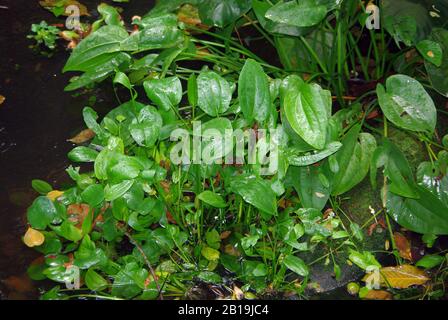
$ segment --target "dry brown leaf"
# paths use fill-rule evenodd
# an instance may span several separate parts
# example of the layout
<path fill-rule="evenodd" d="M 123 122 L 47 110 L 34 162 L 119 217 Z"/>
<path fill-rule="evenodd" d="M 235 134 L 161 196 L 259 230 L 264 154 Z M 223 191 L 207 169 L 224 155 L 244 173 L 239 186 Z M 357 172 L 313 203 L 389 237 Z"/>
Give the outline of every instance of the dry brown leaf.
<path fill-rule="evenodd" d="M 405 289 L 415 285 L 422 285 L 430 280 L 424 271 L 414 266 L 410 265 L 404 265 L 400 266 L 392 267 L 387 267 L 380 269 L 379 274 L 380 272 L 379 281 L 381 286 L 386 287 L 390 287 L 398 289 Z M 363 281 L 367 282 L 371 281 L 371 277 L 375 275 L 373 273 L 366 275 L 363 279 Z"/>
<path fill-rule="evenodd" d="M 6 99 L 3 95 L 0 95 L 0 105 L 3 104 Z"/>
<path fill-rule="evenodd" d="M 393 298 L 392 294 L 386 291 L 382 290 L 370 290 L 364 298 L 364 299 L 373 300 L 392 300 Z"/>
<path fill-rule="evenodd" d="M 412 261 L 411 244 L 409 240 L 402 234 L 398 232 L 394 232 L 394 239 L 396 246 L 399 251 L 400 256 L 405 259 L 408 260 Z"/>
<path fill-rule="evenodd" d="M 62 196 L 64 193 L 64 192 L 56 190 L 52 190 L 54 191 L 50 191 L 47 195 L 47 199 L 48 197 L 51 201 L 55 201 L 58 198 Z"/>
<path fill-rule="evenodd" d="M 86 204 L 70 204 L 67 209 L 67 213 L 69 221 L 75 223 L 76 227 L 81 228 L 84 220 L 88 215 L 90 211 L 90 206 Z"/>
<path fill-rule="evenodd" d="M 230 244 L 226 244 L 228 245 L 225 245 L 224 250 L 225 253 L 232 256 L 238 257 L 242 254 L 235 248 L 236 247 Z"/>
<path fill-rule="evenodd" d="M 74 137 L 68 140 L 66 140 L 75 144 L 81 144 L 90 140 L 94 138 L 95 137 L 95 133 L 90 129 L 85 129 L 79 133 Z"/>
<path fill-rule="evenodd" d="M 11 290 L 17 293 L 27 293 L 33 291 L 33 285 L 31 279 L 25 274 L 22 276 L 12 276 L 4 280 L 3 279 L 3 283 Z"/>
<path fill-rule="evenodd" d="M 220 239 L 223 240 L 227 239 L 231 234 L 233 232 L 229 231 L 225 231 L 220 234 Z"/>
<path fill-rule="evenodd" d="M 45 236 L 40 231 L 33 229 L 30 226 L 24 236 L 23 241 L 28 247 L 34 247 L 39 246 L 43 244 L 45 240 Z"/>

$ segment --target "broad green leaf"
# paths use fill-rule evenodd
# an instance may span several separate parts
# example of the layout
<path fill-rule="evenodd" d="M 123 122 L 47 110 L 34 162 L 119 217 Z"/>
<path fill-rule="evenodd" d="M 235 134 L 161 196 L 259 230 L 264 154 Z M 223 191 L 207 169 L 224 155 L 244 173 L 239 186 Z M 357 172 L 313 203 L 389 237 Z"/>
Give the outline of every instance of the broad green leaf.
<path fill-rule="evenodd" d="M 278 23 L 286 24 L 298 27 L 307 27 L 315 25 L 322 21 L 325 17 L 327 13 L 327 7 L 319 4 L 317 0 L 302 0 L 298 1 L 280 2 L 268 10 L 265 16 L 266 18 Z"/>
<path fill-rule="evenodd" d="M 395 221 L 403 227 L 411 231 L 423 234 L 446 235 L 448 234 L 448 207 L 443 204 L 438 197 L 425 188 L 417 186 L 415 190 L 419 199 L 404 198 L 391 192 L 387 193 L 386 205 L 388 212 Z"/>
<path fill-rule="evenodd" d="M 443 55 L 443 51 L 441 46 L 439 43 L 429 40 L 423 40 L 418 43 L 416 47 L 425 60 L 433 64 L 437 67 L 440 67 L 442 64 Z"/>
<path fill-rule="evenodd" d="M 336 153 L 343 145 L 339 142 L 333 142 L 329 144 L 324 150 L 320 151 L 315 151 L 304 154 L 299 148 L 291 147 L 286 149 L 285 151 L 289 164 L 293 166 L 305 167 L 316 163 Z"/>
<path fill-rule="evenodd" d="M 232 124 L 228 118 L 218 117 L 207 122 L 203 124 L 201 128 L 202 130 L 202 140 L 201 144 L 202 150 L 202 160 L 209 164 L 214 162 L 216 160 L 226 156 L 233 151 L 233 140 L 230 140 L 232 132 Z"/>
<path fill-rule="evenodd" d="M 227 205 L 223 198 L 219 195 L 211 191 L 205 191 L 198 195 L 199 199 L 204 202 L 214 207 L 219 208 L 223 208 L 227 207 Z"/>
<path fill-rule="evenodd" d="M 302 259 L 293 255 L 288 255 L 288 256 L 284 258 L 283 263 L 287 268 L 299 275 L 303 277 L 307 277 L 309 274 L 309 269 L 308 267 Z"/>
<path fill-rule="evenodd" d="M 82 236 L 82 231 L 75 226 L 73 224 L 66 220 L 61 225 L 57 227 L 53 227 L 53 230 L 60 236 L 68 240 L 75 242 L 77 242 L 82 239 L 83 235 Z"/>
<path fill-rule="evenodd" d="M 36 198 L 32 204 L 27 211 L 27 219 L 32 228 L 42 230 L 46 229 L 49 224 L 54 222 L 58 220 L 64 212 L 59 203 L 51 201 L 47 196 L 41 196 Z"/>
<path fill-rule="evenodd" d="M 211 261 L 215 261 L 219 260 L 220 254 L 221 253 L 217 250 L 210 247 L 204 246 L 203 248 L 202 246 L 201 252 L 202 256 L 206 258 L 207 260 Z"/>
<path fill-rule="evenodd" d="M 99 291 L 103 290 L 107 288 L 108 284 L 107 280 L 106 280 L 92 268 L 89 268 L 84 278 L 86 284 L 89 289 L 93 291 Z"/>
<path fill-rule="evenodd" d="M 157 141 L 163 124 L 163 120 L 159 113 L 155 108 L 150 106 L 146 106 L 140 110 L 137 118 L 134 118 L 129 126 L 129 130 L 132 137 L 138 145 L 146 147 L 153 147 Z"/>
<path fill-rule="evenodd" d="M 198 103 L 198 93 L 197 78 L 195 74 L 193 73 L 192 73 L 189 78 L 188 81 L 188 100 L 190 104 L 192 107 L 196 107 Z"/>
<path fill-rule="evenodd" d="M 211 116 L 216 117 L 223 113 L 227 111 L 230 105 L 232 95 L 229 84 L 226 80 L 216 73 L 212 71 L 202 71 L 197 79 L 198 91 L 198 106 L 206 113 Z"/>
<path fill-rule="evenodd" d="M 359 252 L 352 249 L 350 251 L 349 259 L 356 265 L 362 269 L 368 272 L 370 272 L 374 270 L 379 270 L 377 269 L 381 268 L 381 264 L 378 262 L 373 254 L 367 251 Z"/>
<path fill-rule="evenodd" d="M 425 66 L 429 76 L 432 85 L 442 96 L 448 97 L 448 30 L 443 29 L 439 28 L 435 28 L 432 33 L 430 39 L 440 45 L 442 50 L 442 58 L 441 65 L 437 66 L 430 62 L 425 61 Z"/>
<path fill-rule="evenodd" d="M 81 197 L 84 202 L 86 203 L 91 207 L 96 207 L 100 205 L 104 200 L 104 189 L 102 185 L 98 184 L 95 184 L 88 187 L 81 193 Z"/>
<path fill-rule="evenodd" d="M 437 120 L 437 112 L 433 101 L 422 85 L 417 80 L 405 75 L 393 75 L 386 80 L 386 89 L 379 83 L 377 87 L 377 92 L 380 106 L 389 121 L 401 128 L 412 131 L 419 131 L 434 132 Z"/>
<path fill-rule="evenodd" d="M 361 125 L 356 125 L 348 132 L 342 141 L 343 147 L 332 157 L 337 163 L 339 170 L 333 177 L 333 183 L 332 196 L 340 195 L 350 190 L 361 182 L 365 178 L 368 173 L 372 156 L 377 146 L 375 138 L 371 134 L 365 133 L 360 133 Z"/>
<path fill-rule="evenodd" d="M 170 78 L 158 79 L 154 79 L 145 81 L 143 85 L 147 95 L 156 105 L 166 111 L 172 109 L 178 105 L 181 101 L 182 97 L 182 86 L 180 81 L 178 77 L 168 77 Z"/>
<path fill-rule="evenodd" d="M 282 106 L 288 121 L 294 131 L 307 143 L 315 148 L 320 150 L 325 147 L 327 130 L 329 115 L 329 110 L 331 110 L 331 95 L 328 95 L 326 90 L 315 84 L 308 84 L 296 76 L 291 76 L 286 79 L 282 93 Z"/>
<path fill-rule="evenodd" d="M 133 180 L 127 180 L 115 185 L 107 185 L 104 190 L 105 194 L 105 200 L 108 201 L 112 201 L 119 198 L 125 194 L 132 186 L 134 182 Z"/>
<path fill-rule="evenodd" d="M 276 196 L 268 182 L 260 178 L 253 176 L 244 176 L 240 176 L 232 177 L 230 181 L 230 187 L 232 191 L 239 195 L 248 203 L 252 205 L 260 210 L 263 218 L 268 219 L 272 217 L 277 215 L 277 201 Z"/>
<path fill-rule="evenodd" d="M 287 179 L 291 181 L 292 185 L 298 194 L 300 200 L 303 207 L 308 208 L 314 208 L 321 211 L 325 206 L 330 196 L 330 187 L 324 185 L 319 177 L 322 172 L 322 167 L 308 166 L 306 167 L 290 167 L 287 174 Z"/>
<path fill-rule="evenodd" d="M 260 122 L 265 122 L 269 115 L 271 107 L 271 102 L 268 79 L 260 64 L 251 59 L 247 59 L 239 77 L 238 90 L 239 99 L 241 110 L 244 116 L 250 124 L 254 119 Z"/>
<path fill-rule="evenodd" d="M 421 267 L 427 269 L 431 269 L 436 267 L 443 263 L 446 259 L 446 257 L 438 255 L 426 255 L 415 264 L 416 267 Z"/>
<path fill-rule="evenodd" d="M 39 193 L 43 195 L 45 195 L 52 191 L 53 189 L 51 185 L 44 181 L 43 180 L 35 179 L 36 180 L 32 180 L 32 188 Z"/>
<path fill-rule="evenodd" d="M 110 60 L 117 55 L 120 50 L 121 52 L 121 42 L 128 38 L 128 33 L 123 27 L 111 25 L 112 26 L 104 26 L 92 33 L 79 43 L 77 47 L 73 51 L 64 68 L 64 72 L 69 71 L 82 71 L 87 72 L 96 67 Z"/>
<path fill-rule="evenodd" d="M 120 16 L 120 15 L 115 7 L 108 5 L 104 3 L 101 3 L 97 8 L 98 12 L 101 16 L 101 19 L 108 25 L 122 26 L 122 22 Z"/>
<path fill-rule="evenodd" d="M 237 20 L 251 8 L 251 0 L 228 0 L 224 1 L 218 0 L 200 0 L 198 5 L 200 17 L 202 22 L 206 24 L 211 26 L 224 27 Z"/>
<path fill-rule="evenodd" d="M 80 146 L 75 148 L 68 153 L 68 157 L 71 161 L 76 162 L 94 162 L 99 153 L 97 151 L 87 147 Z"/>

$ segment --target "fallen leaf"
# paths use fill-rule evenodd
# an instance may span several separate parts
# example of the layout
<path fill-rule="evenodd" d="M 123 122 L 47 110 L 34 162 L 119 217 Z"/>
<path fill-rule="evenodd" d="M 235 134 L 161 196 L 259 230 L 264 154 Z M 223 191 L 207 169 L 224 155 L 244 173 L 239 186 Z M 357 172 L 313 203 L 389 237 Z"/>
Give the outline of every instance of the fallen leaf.
<path fill-rule="evenodd" d="M 409 240 L 402 234 L 398 232 L 394 232 L 394 240 L 397 248 L 401 257 L 407 260 L 413 261 L 411 250 L 411 244 Z"/>
<path fill-rule="evenodd" d="M 373 300 L 392 300 L 393 298 L 392 294 L 386 291 L 382 290 L 369 290 L 364 299 Z"/>
<path fill-rule="evenodd" d="M 0 105 L 3 104 L 6 99 L 3 95 L 0 95 Z"/>
<path fill-rule="evenodd" d="M 220 239 L 223 240 L 227 239 L 231 234 L 233 232 L 229 231 L 225 231 L 220 234 Z"/>
<path fill-rule="evenodd" d="M 227 244 L 224 248 L 224 252 L 229 255 L 237 257 L 238 257 L 242 254 L 231 244 Z"/>
<path fill-rule="evenodd" d="M 431 279 L 429 279 L 424 271 L 414 266 L 410 265 L 404 265 L 400 266 L 392 267 L 387 267 L 380 269 L 379 282 L 384 287 L 390 287 L 398 289 L 405 289 L 415 285 L 422 285 Z M 374 273 L 366 275 L 362 281 L 369 282 Z"/>
<path fill-rule="evenodd" d="M 3 281 L 6 286 L 12 291 L 14 291 L 20 293 L 25 293 L 33 291 L 33 285 L 31 280 L 26 274 L 22 276 L 12 276 L 4 280 Z"/>
<path fill-rule="evenodd" d="M 95 133 L 90 129 L 85 129 L 79 133 L 74 137 L 66 141 L 76 144 L 81 144 L 90 140 L 94 138 L 95 137 Z"/>
<path fill-rule="evenodd" d="M 86 204 L 70 204 L 67 209 L 67 213 L 69 221 L 75 223 L 75 224 L 77 228 L 81 228 L 84 220 L 88 215 L 90 211 L 90 206 Z"/>
<path fill-rule="evenodd" d="M 45 236 L 40 231 L 30 228 L 28 228 L 28 229 L 24 236 L 23 241 L 28 247 L 34 247 L 39 246 L 43 244 L 45 240 Z"/>
<path fill-rule="evenodd" d="M 60 197 L 64 194 L 64 192 L 56 190 L 52 190 L 54 191 L 50 191 L 47 195 L 47 199 L 48 198 L 52 201 L 54 201 Z"/>

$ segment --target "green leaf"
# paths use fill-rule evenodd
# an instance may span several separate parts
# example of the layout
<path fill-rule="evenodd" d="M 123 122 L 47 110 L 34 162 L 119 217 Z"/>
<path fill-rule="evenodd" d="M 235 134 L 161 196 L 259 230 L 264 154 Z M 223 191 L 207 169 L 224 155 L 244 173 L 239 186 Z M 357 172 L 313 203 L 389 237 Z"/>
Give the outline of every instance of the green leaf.
<path fill-rule="evenodd" d="M 61 205 L 57 202 L 53 202 L 45 196 L 37 197 L 27 211 L 27 216 L 28 222 L 32 228 L 36 229 L 43 230 L 51 223 L 57 220 L 61 215 L 62 210 L 60 207 Z"/>
<path fill-rule="evenodd" d="M 192 107 L 196 107 L 198 104 L 198 92 L 197 79 L 195 74 L 193 73 L 192 73 L 189 78 L 188 81 L 188 98 L 189 102 Z"/>
<path fill-rule="evenodd" d="M 101 17 L 107 25 L 111 25 L 120 26 L 122 25 L 122 22 L 120 18 L 120 15 L 115 7 L 108 5 L 104 3 L 101 3 L 97 8 L 98 12 L 100 13 Z"/>
<path fill-rule="evenodd" d="M 206 113 L 211 116 L 216 117 L 228 110 L 230 103 L 232 95 L 229 84 L 226 80 L 216 73 L 212 71 L 202 71 L 197 80 L 198 88 L 198 106 Z"/>
<path fill-rule="evenodd" d="M 277 200 L 276 196 L 268 182 L 258 177 L 241 175 L 241 176 L 232 177 L 230 181 L 230 187 L 234 193 L 239 195 L 248 203 L 259 209 L 264 219 L 268 219 L 277 215 Z"/>
<path fill-rule="evenodd" d="M 441 46 L 439 43 L 429 40 L 423 40 L 418 43 L 416 47 L 425 60 L 433 64 L 438 67 L 442 66 L 443 51 Z"/>
<path fill-rule="evenodd" d="M 74 264 L 82 269 L 87 269 L 97 265 L 102 265 L 106 262 L 107 258 L 103 250 L 96 247 L 95 243 L 91 240 L 89 235 L 85 235 L 80 244 L 79 249 L 74 253 L 75 259 Z"/>
<path fill-rule="evenodd" d="M 250 124 L 254 119 L 260 122 L 266 121 L 269 116 L 271 108 L 271 102 L 268 79 L 260 64 L 252 59 L 247 59 L 239 77 L 238 87 L 238 91 L 240 106 L 244 116 Z"/>
<path fill-rule="evenodd" d="M 440 199 L 431 192 L 425 188 L 418 186 L 414 189 L 419 199 L 404 198 L 391 192 L 387 194 L 386 206 L 389 214 L 397 223 L 408 230 L 423 234 L 444 235 L 448 235 L 448 207 L 443 204 Z"/>
<path fill-rule="evenodd" d="M 214 207 L 219 208 L 223 208 L 227 207 L 227 205 L 223 198 L 219 195 L 211 191 L 205 191 L 198 195 L 198 199 Z"/>
<path fill-rule="evenodd" d="M 200 17 L 202 22 L 208 25 L 213 26 L 221 27 L 222 28 L 237 20 L 239 18 L 251 8 L 251 0 L 229 0 L 225 1 L 217 0 L 201 0 L 198 5 Z"/>
<path fill-rule="evenodd" d="M 363 181 L 369 171 L 370 164 L 372 156 L 377 146 L 375 138 L 371 134 L 365 133 L 360 133 L 361 125 L 356 125 L 348 132 L 342 141 L 343 147 L 333 156 L 338 164 L 339 170 L 335 175 L 333 179 L 333 187 L 332 196 L 340 195 L 350 190 L 361 182 Z"/>
<path fill-rule="evenodd" d="M 59 226 L 61 227 L 53 227 L 54 231 L 60 236 L 68 240 L 75 242 L 77 242 L 82 239 L 82 234 L 81 230 L 76 227 L 71 223 L 69 221 L 65 221 Z"/>
<path fill-rule="evenodd" d="M 415 264 L 416 267 L 421 267 L 427 269 L 431 269 L 436 267 L 443 263 L 446 259 L 444 256 L 436 255 L 426 255 Z"/>
<path fill-rule="evenodd" d="M 284 80 L 284 85 L 282 91 L 282 106 L 288 121 L 294 131 L 307 143 L 315 148 L 320 150 L 325 147 L 328 121 L 331 110 L 331 95 L 316 84 L 306 84 L 303 80 L 296 76 L 291 76 Z"/>
<path fill-rule="evenodd" d="M 289 269 L 299 275 L 303 277 L 307 277 L 309 274 L 309 269 L 308 267 L 302 259 L 293 255 L 287 255 L 283 261 L 283 264 Z"/>
<path fill-rule="evenodd" d="M 311 165 L 316 163 L 336 153 L 343 145 L 339 142 L 330 142 L 324 150 L 317 152 L 311 152 L 304 155 L 300 148 L 291 147 L 286 149 L 285 154 L 286 152 L 287 159 L 290 165 L 294 166 L 303 167 Z"/>
<path fill-rule="evenodd" d="M 68 157 L 71 161 L 76 162 L 83 162 L 85 163 L 90 162 L 94 162 L 99 153 L 97 151 L 87 147 L 81 146 L 75 148 L 68 153 Z"/>
<path fill-rule="evenodd" d="M 95 185 L 91 185 L 84 190 L 81 194 L 81 196 L 82 200 L 90 206 L 92 207 L 96 207 L 100 205 L 104 200 L 104 190 L 102 185 L 98 184 L 93 184 Z"/>
<path fill-rule="evenodd" d="M 206 232 L 206 241 L 208 245 L 209 246 L 214 249 L 219 249 L 221 241 L 220 234 L 214 229 L 211 230 Z"/>
<path fill-rule="evenodd" d="M 202 256 L 206 258 L 207 260 L 211 261 L 215 261 L 219 260 L 220 254 L 220 252 L 210 247 L 204 246 L 203 248 L 202 246 L 201 252 Z"/>
<path fill-rule="evenodd" d="M 435 129 L 437 118 L 437 112 L 433 101 L 422 85 L 417 80 L 405 75 L 395 75 L 388 78 L 386 82 L 386 89 L 379 83 L 377 87 L 377 92 L 380 106 L 389 121 L 401 128 L 412 131 L 424 131 L 432 133 Z"/>
<path fill-rule="evenodd" d="M 93 291 L 101 291 L 107 288 L 108 284 L 107 280 L 106 280 L 92 268 L 90 268 L 86 273 L 84 280 L 88 288 Z"/>
<path fill-rule="evenodd" d="M 112 83 L 116 84 L 120 84 L 129 90 L 132 90 L 132 85 L 127 75 L 124 73 L 120 71 L 119 71 L 117 72 L 116 73 Z"/>
<path fill-rule="evenodd" d="M 44 181 L 43 180 L 35 179 L 36 180 L 32 180 L 32 188 L 39 193 L 43 195 L 45 195 L 52 191 L 53 189 L 51 185 Z"/>
<path fill-rule="evenodd" d="M 129 130 L 132 137 L 137 144 L 141 146 L 148 147 L 153 147 L 158 140 L 163 123 L 162 117 L 159 113 L 155 108 L 150 106 L 146 106 L 140 110 L 137 118 L 133 119 L 129 126 Z"/>
<path fill-rule="evenodd" d="M 119 198 L 127 192 L 132 186 L 134 182 L 133 180 L 126 180 L 118 184 L 110 186 L 111 185 L 107 185 L 104 190 L 105 194 L 105 200 L 108 201 L 112 201 Z"/>
<path fill-rule="evenodd" d="M 182 96 L 182 86 L 180 81 L 178 77 L 168 77 L 170 78 L 158 79 L 154 79 L 145 81 L 143 85 L 147 95 L 156 105 L 166 111 L 170 110 L 177 106 L 181 102 Z"/>
<path fill-rule="evenodd" d="M 373 254 L 367 251 L 359 252 L 352 249 L 350 251 L 349 259 L 355 264 L 362 269 L 368 272 L 381 268 L 381 264 L 378 262 Z"/>
<path fill-rule="evenodd" d="M 307 27 L 315 25 L 322 21 L 325 17 L 327 13 L 327 7 L 323 5 L 318 4 L 318 1 L 314 0 L 302 0 L 298 1 L 280 2 L 267 11 L 265 16 L 266 18 L 278 23 L 286 24 L 298 27 Z"/>
<path fill-rule="evenodd" d="M 121 48 L 121 42 L 128 38 L 128 34 L 123 27 L 111 25 L 112 26 L 104 26 L 92 33 L 79 43 L 77 47 L 73 51 L 65 66 L 63 71 L 81 71 L 86 72 L 104 63 L 117 55 Z"/>
<path fill-rule="evenodd" d="M 432 86 L 442 95 L 448 98 L 448 30 L 443 29 L 439 28 L 435 28 L 432 33 L 430 39 L 440 45 L 443 53 L 441 64 L 439 67 L 430 62 L 425 61 L 425 66 Z"/>

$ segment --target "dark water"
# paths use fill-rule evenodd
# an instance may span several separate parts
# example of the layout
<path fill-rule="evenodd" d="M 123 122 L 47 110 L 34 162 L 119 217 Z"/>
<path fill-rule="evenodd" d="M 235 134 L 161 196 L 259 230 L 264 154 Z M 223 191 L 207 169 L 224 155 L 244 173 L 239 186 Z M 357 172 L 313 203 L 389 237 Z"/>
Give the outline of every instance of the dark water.
<path fill-rule="evenodd" d="M 26 38 L 32 24 L 45 20 L 51 23 L 63 23 L 63 19 L 56 18 L 49 12 L 41 8 L 37 0 L 0 0 L 0 10 L 0 92 L 6 99 L 0 107 L 0 298 L 15 299 L 37 297 L 39 283 L 33 283 L 26 276 L 27 265 L 37 256 L 33 250 L 26 248 L 21 241 L 21 237 L 26 231 L 25 217 L 26 209 L 37 195 L 31 188 L 31 180 L 36 178 L 45 180 L 52 184 L 55 189 L 60 188 L 67 180 L 65 169 L 69 164 L 66 154 L 73 146 L 65 141 L 83 129 L 82 108 L 88 104 L 89 95 L 74 96 L 62 90 L 72 75 L 64 75 L 60 72 L 69 54 L 63 49 L 64 43 L 59 44 L 60 49 L 51 59 L 38 55 L 27 47 L 33 42 Z M 127 4 L 120 4 L 125 10 L 125 18 L 127 22 L 133 14 L 144 14 L 152 5 L 153 1 L 134 0 Z M 99 96 L 95 108 L 104 111 L 114 105 L 113 93 L 102 90 L 104 96 Z M 93 15 L 97 4 L 102 1 L 80 1 L 85 4 Z"/>

